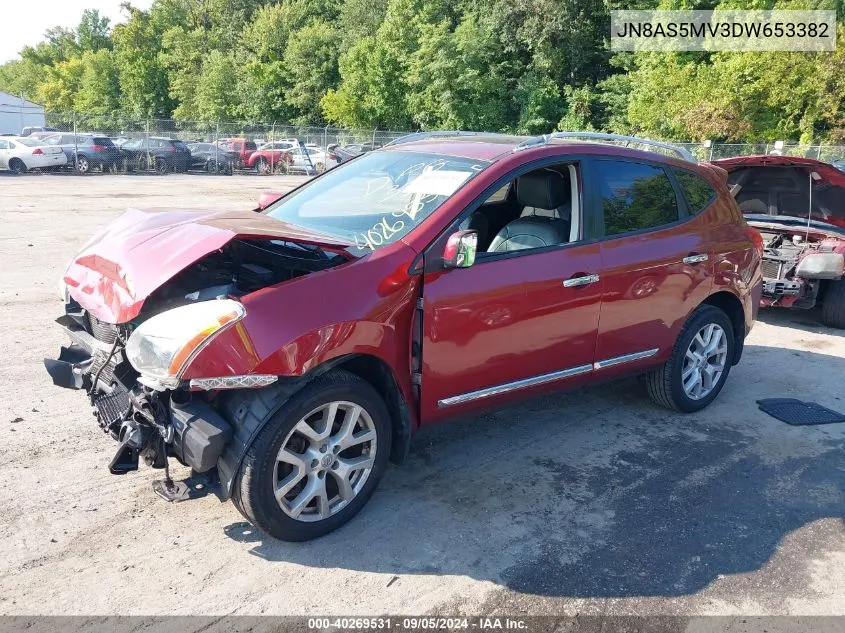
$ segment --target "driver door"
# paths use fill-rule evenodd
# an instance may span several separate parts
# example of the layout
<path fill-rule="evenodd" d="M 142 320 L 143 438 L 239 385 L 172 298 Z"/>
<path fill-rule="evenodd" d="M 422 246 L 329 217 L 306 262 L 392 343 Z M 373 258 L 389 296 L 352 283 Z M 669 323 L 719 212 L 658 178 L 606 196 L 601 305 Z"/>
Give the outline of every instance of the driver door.
<path fill-rule="evenodd" d="M 422 315 L 421 419 L 426 423 L 484 408 L 552 388 L 580 383 L 592 372 L 597 336 L 602 287 L 599 275 L 601 263 L 600 243 L 584 240 L 580 170 L 574 179 L 572 212 L 575 225 L 571 238 L 559 245 L 497 253 L 479 253 L 472 267 L 441 270 L 427 261 L 423 286 Z M 512 212 L 518 218 L 526 211 L 511 192 Z M 500 211 L 491 203 L 486 206 L 493 220 Z M 484 204 L 468 210 L 462 216 L 485 210 Z"/>

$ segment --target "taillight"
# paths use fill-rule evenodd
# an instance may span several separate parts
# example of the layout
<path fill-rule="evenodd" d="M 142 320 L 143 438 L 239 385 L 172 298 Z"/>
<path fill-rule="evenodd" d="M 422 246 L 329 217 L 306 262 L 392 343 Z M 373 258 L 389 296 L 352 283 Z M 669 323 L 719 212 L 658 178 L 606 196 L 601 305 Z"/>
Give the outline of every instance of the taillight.
<path fill-rule="evenodd" d="M 764 251 L 764 241 L 761 233 L 754 228 L 750 226 L 746 226 L 745 229 L 746 234 L 753 243 L 756 249 L 760 254 L 762 258 Z"/>
<path fill-rule="evenodd" d="M 105 151 L 109 148 L 108 147 L 103 145 L 92 145 L 91 148 L 92 151 Z"/>
<path fill-rule="evenodd" d="M 42 155 L 43 153 L 43 152 L 40 148 L 36 148 L 32 153 L 34 155 Z"/>
<path fill-rule="evenodd" d="M 167 151 L 172 152 L 177 152 L 178 150 L 177 148 L 173 146 L 169 146 Z"/>

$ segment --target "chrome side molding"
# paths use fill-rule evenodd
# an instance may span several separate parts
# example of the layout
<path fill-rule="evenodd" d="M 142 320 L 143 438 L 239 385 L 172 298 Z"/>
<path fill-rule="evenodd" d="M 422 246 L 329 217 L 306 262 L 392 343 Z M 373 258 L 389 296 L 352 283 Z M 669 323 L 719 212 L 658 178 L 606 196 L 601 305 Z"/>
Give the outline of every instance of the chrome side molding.
<path fill-rule="evenodd" d="M 438 407 L 442 408 L 457 405 L 522 389 L 541 385 L 559 380 L 626 363 L 653 357 L 658 353 L 659 349 L 656 348 L 615 357 L 590 364 L 582 365 L 494 386 L 438 400 Z"/>
<path fill-rule="evenodd" d="M 597 370 L 615 366 L 621 364 L 635 361 L 655 356 L 659 350 L 657 347 L 649 350 L 623 355 L 596 362 L 593 365 L 594 369 Z"/>
<path fill-rule="evenodd" d="M 567 369 L 540 375 L 474 391 L 439 400 L 438 407 L 447 407 L 506 393 L 521 389 L 540 385 L 561 379 L 587 373 L 593 370 L 593 365 L 582 365 Z"/>

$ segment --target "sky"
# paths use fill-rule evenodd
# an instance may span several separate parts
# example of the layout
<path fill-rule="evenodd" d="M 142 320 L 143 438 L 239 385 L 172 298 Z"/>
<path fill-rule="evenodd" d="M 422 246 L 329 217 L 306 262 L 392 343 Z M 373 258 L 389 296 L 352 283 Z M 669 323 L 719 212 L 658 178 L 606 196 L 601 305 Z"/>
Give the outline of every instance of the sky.
<path fill-rule="evenodd" d="M 120 10 L 120 6 L 123 0 L 0 0 L 0 21 L 4 26 L 3 33 L 0 37 L 0 64 L 15 58 L 24 45 L 34 45 L 41 41 L 46 30 L 55 26 L 74 28 L 78 25 L 82 12 L 86 9 L 97 9 L 103 15 L 109 18 L 113 25 L 125 19 Z M 153 0 L 131 0 L 132 5 L 142 9 L 149 8 Z"/>

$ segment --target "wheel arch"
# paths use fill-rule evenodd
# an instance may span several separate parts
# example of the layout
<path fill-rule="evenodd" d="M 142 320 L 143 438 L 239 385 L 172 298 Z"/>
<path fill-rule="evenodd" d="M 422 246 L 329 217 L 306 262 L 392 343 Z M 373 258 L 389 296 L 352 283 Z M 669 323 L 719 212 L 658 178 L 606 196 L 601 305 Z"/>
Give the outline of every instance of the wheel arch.
<path fill-rule="evenodd" d="M 743 352 L 745 336 L 745 313 L 742 302 L 736 295 L 729 291 L 723 290 L 715 293 L 711 295 L 704 300 L 701 305 L 710 305 L 723 311 L 730 318 L 734 332 L 734 353 L 730 364 L 735 365 L 740 361 Z"/>
<path fill-rule="evenodd" d="M 314 379 L 334 369 L 342 369 L 359 377 L 371 384 L 384 399 L 391 417 L 392 437 L 390 462 L 401 463 L 407 456 L 415 420 L 412 410 L 407 404 L 397 380 L 388 364 L 374 355 L 360 353 L 340 356 L 326 361 L 302 376 L 296 377 L 282 377 L 274 384 L 261 389 L 233 391 L 224 395 L 218 404 L 221 413 L 235 427 L 233 436 L 224 449 L 218 461 L 218 468 L 223 498 L 229 498 L 233 483 L 247 450 L 272 416 L 283 407 L 288 400 Z"/>

